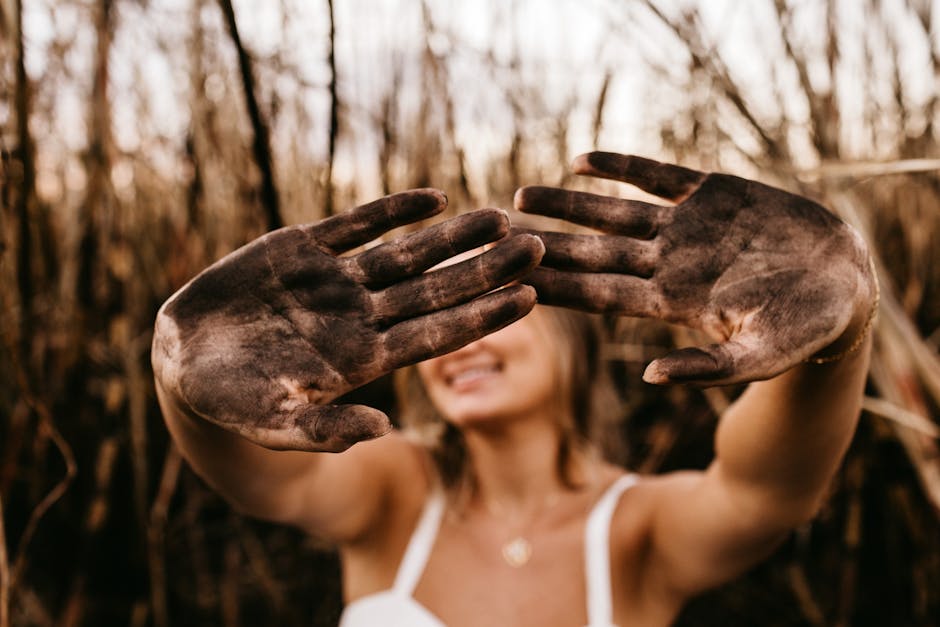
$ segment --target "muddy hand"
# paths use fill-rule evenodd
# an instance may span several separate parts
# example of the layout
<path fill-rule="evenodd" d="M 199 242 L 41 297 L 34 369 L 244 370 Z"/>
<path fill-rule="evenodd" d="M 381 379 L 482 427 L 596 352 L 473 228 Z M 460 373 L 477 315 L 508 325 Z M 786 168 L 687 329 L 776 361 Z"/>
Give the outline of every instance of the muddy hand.
<path fill-rule="evenodd" d="M 821 352 L 826 354 L 848 345 L 864 331 L 876 291 L 867 248 L 856 232 L 822 207 L 807 199 L 749 180 L 722 174 L 708 174 L 643 158 L 597 152 L 577 157 L 573 167 L 577 173 L 623 181 L 677 204 L 666 206 L 545 187 L 528 187 L 518 190 L 514 205 L 520 210 L 564 219 L 599 230 L 601 235 L 541 233 L 547 249 L 541 265 L 525 281 L 537 288 L 540 302 L 589 310 L 657 318 L 704 330 L 717 341 L 713 345 L 679 350 L 651 363 L 643 377 L 653 383 L 686 382 L 709 385 L 769 378 Z"/>
<path fill-rule="evenodd" d="M 504 211 L 481 209 L 361 252 L 342 255 L 392 229 L 434 215 L 446 207 L 446 198 L 436 190 L 416 190 L 393 195 L 314 224 L 288 227 L 264 235 L 206 269 L 165 304 L 158 315 L 153 352 L 154 369 L 162 389 L 191 412 L 269 448 L 339 451 L 360 440 L 379 436 L 391 429 L 387 417 L 376 409 L 359 405 L 331 405 L 333 399 L 398 367 L 452 351 L 525 315 L 535 303 L 532 287 L 518 285 L 487 293 L 516 279 L 537 264 L 544 247 L 534 235 L 509 236 L 484 254 L 432 272 L 424 272 L 445 259 L 504 237 L 510 228 Z"/>

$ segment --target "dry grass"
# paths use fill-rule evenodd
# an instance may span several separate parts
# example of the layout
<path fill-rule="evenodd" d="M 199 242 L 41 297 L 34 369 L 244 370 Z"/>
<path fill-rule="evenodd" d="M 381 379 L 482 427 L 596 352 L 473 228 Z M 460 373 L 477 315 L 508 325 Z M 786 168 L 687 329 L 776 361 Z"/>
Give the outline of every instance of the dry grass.
<path fill-rule="evenodd" d="M 140 148 L 122 150 L 113 136 L 112 49 L 133 3 L 73 0 L 37 5 L 36 12 L 77 8 L 81 30 L 95 42 L 85 74 L 76 75 L 67 53 L 77 45 L 68 31 L 57 32 L 43 76 L 26 77 L 16 1 L 0 3 L 0 412 L 0 627 L 16 625 L 334 624 L 341 607 L 335 555 L 294 531 L 240 518 L 191 473 L 167 438 L 154 397 L 148 355 L 153 316 L 162 301 L 205 264 L 276 224 L 310 220 L 368 198 L 375 190 L 336 177 L 335 156 L 372 138 L 382 191 L 429 185 L 446 188 L 456 209 L 507 203 L 519 183 L 566 181 L 568 114 L 583 106 L 595 142 L 605 139 L 611 91 L 631 68 L 611 66 L 587 95 L 574 83 L 570 98 L 548 99 L 540 90 L 539 68 L 485 53 L 478 56 L 480 82 L 503 96 L 502 118 L 511 120 L 505 151 L 474 162 L 461 140 L 458 105 L 467 94 L 455 81 L 452 58 L 431 44 L 441 31 L 432 2 L 422 14 L 425 51 L 416 58 L 389 54 L 386 86 L 370 102 L 341 101 L 343 91 L 328 83 L 335 118 L 291 117 L 301 133 L 319 126 L 332 144 L 326 156 L 274 139 L 295 102 L 273 104 L 274 77 L 300 80 L 280 57 L 258 59 L 224 24 L 229 3 L 194 2 L 168 55 L 183 62 L 191 120 L 180 141 L 159 135 L 146 97 L 138 98 Z M 813 47 L 798 39 L 793 19 L 798 10 L 781 0 L 772 4 L 780 53 L 767 60 L 765 88 L 803 106 L 804 113 L 764 106 L 695 12 L 667 13 L 651 2 L 621 11 L 618 3 L 596 2 L 589 8 L 609 16 L 611 42 L 641 37 L 637 25 L 655 25 L 687 65 L 665 68 L 656 86 L 673 109 L 659 121 L 661 158 L 751 175 L 819 198 L 864 233 L 877 253 L 883 295 L 863 421 L 824 512 L 754 573 L 693 603 L 679 621 L 688 625 L 940 625 L 940 457 L 937 435 L 940 400 L 940 250 L 937 246 L 940 198 L 937 89 L 924 100 L 909 95 L 901 78 L 904 47 L 927 42 L 918 79 L 936 84 L 938 55 L 932 3 L 907 3 L 905 36 L 899 37 L 894 16 L 874 11 L 856 41 L 830 3 L 802 3 L 825 14 Z M 706 464 L 717 414 L 737 390 L 652 392 L 638 382 L 643 362 L 668 346 L 689 341 L 686 331 L 626 320 L 617 325 L 610 342 L 611 365 L 623 386 L 628 463 L 650 473 Z M 89 110 L 82 149 L 56 142 L 53 107 L 58 91 L 79 84 Z M 820 89 L 813 73 L 863 72 L 861 110 L 843 111 L 851 95 Z M 377 403 L 391 403 L 382 382 L 372 390 Z M 877 73 L 850 64 L 878 57 Z M 246 98 L 245 87 L 266 97 Z"/>

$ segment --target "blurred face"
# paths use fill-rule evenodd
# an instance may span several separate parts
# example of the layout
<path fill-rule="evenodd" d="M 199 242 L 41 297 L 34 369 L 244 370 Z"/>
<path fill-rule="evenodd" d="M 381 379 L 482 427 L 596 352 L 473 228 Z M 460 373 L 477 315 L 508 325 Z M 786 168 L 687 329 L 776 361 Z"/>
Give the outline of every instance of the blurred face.
<path fill-rule="evenodd" d="M 517 418 L 532 418 L 540 415 L 551 416 L 558 411 L 556 405 L 559 366 L 557 352 L 559 348 L 554 336 L 549 330 L 545 315 L 537 306 L 528 316 L 455 352 L 417 364 L 418 372 L 431 400 L 445 419 L 460 428 Z"/>

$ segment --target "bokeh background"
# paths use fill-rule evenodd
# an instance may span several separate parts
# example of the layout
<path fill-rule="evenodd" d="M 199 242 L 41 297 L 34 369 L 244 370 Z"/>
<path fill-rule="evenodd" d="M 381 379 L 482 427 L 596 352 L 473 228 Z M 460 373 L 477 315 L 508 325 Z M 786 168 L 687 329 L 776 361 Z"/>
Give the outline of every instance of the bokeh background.
<path fill-rule="evenodd" d="M 335 625 L 340 610 L 339 569 L 333 552 L 295 531 L 238 516 L 191 473 L 168 438 L 155 401 L 148 356 L 153 320 L 160 303 L 208 263 L 273 227 L 318 219 L 387 193 L 424 185 L 446 189 L 454 213 L 484 206 L 509 206 L 516 186 L 537 182 L 628 195 L 633 189 L 570 178 L 566 165 L 578 153 L 598 147 L 748 176 L 816 198 L 863 232 L 875 251 L 883 289 L 872 366 L 860 428 L 824 511 L 746 578 L 695 600 L 678 621 L 682 625 L 940 625 L 940 359 L 940 98 L 940 3 L 930 0 L 757 0 L 750 2 L 673 0 L 0 0 L 0 626 Z M 692 338 L 687 330 L 628 320 L 612 322 L 607 354 L 623 390 L 623 463 L 650 473 L 707 464 L 716 418 L 737 390 L 654 389 L 638 381 L 644 361 Z M 362 392 L 378 406 L 392 408 L 388 386 L 382 381 Z"/>

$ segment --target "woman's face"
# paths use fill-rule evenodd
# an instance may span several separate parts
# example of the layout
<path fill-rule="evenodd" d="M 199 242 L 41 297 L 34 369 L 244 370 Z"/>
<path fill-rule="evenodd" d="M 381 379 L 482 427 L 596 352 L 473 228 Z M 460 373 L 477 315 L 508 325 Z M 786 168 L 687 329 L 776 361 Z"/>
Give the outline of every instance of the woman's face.
<path fill-rule="evenodd" d="M 549 332 L 545 313 L 536 307 L 528 316 L 500 330 L 451 353 L 417 364 L 418 372 L 431 400 L 445 419 L 459 427 L 482 426 L 487 423 L 515 418 L 532 418 L 541 412 L 551 416 L 558 408 L 554 406 L 558 396 L 558 344 L 553 333 Z"/>

